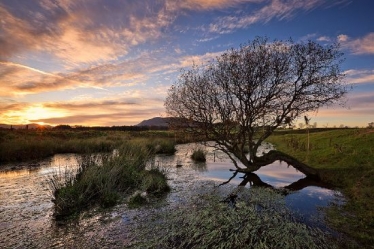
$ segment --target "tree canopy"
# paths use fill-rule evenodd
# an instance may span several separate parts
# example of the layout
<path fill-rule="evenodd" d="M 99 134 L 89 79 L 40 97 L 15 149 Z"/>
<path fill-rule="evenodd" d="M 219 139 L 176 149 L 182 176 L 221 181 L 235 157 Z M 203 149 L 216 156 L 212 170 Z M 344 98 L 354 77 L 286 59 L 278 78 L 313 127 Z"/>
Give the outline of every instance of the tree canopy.
<path fill-rule="evenodd" d="M 258 155 L 257 151 L 262 142 L 278 127 L 291 124 L 293 120 L 312 111 L 317 111 L 320 107 L 339 102 L 347 92 L 347 88 L 343 81 L 344 75 L 340 69 L 343 55 L 338 44 L 324 46 L 312 41 L 296 43 L 291 40 L 285 41 L 274 40 L 270 42 L 267 38 L 259 37 L 235 49 L 230 49 L 215 59 L 206 64 L 195 65 L 190 69 L 182 71 L 178 81 L 169 89 L 165 104 L 167 114 L 172 118 L 174 127 L 180 127 L 194 134 L 216 142 L 216 146 L 230 156 L 237 168 L 236 158 L 251 171 L 257 170 L 266 155 Z"/>

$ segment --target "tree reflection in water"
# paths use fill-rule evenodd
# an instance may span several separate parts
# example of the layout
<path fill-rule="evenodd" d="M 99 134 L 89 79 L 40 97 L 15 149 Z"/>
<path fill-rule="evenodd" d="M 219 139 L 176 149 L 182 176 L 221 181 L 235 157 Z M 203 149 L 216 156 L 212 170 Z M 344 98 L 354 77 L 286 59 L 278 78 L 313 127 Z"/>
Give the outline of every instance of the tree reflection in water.
<path fill-rule="evenodd" d="M 243 187 L 249 184 L 249 186 L 262 187 L 280 190 L 284 189 L 285 190 L 290 190 L 288 191 L 281 191 L 286 194 L 290 191 L 299 191 L 305 188 L 310 187 L 318 187 L 333 190 L 333 186 L 320 180 L 313 177 L 307 176 L 281 188 L 277 188 L 272 185 L 265 182 L 256 174 L 251 172 L 245 174 L 240 178 L 244 179 L 237 185 Z M 235 178 L 239 172 L 235 170 L 231 170 L 229 171 L 233 171 L 233 175 L 226 181 L 220 184 L 219 186 L 221 186 L 227 184 L 231 182 L 231 180 Z"/>

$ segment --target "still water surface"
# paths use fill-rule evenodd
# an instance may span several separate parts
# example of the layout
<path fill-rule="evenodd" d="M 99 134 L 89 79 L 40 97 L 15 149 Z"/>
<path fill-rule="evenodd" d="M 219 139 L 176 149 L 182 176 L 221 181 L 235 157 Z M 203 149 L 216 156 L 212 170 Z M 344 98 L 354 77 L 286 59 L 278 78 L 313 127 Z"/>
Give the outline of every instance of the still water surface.
<path fill-rule="evenodd" d="M 143 218 L 153 212 L 157 212 L 157 209 L 145 209 L 129 210 L 125 204 L 120 204 L 110 210 L 98 212 L 94 211 L 85 214 L 74 224 L 59 227 L 53 220 L 53 209 L 52 194 L 48 183 L 51 176 L 57 173 L 62 174 L 66 170 L 74 169 L 77 164 L 77 156 L 73 154 L 55 155 L 54 157 L 32 164 L 16 164 L 0 165 L 0 248 L 120 248 L 131 242 L 131 227 Z M 229 169 L 234 169 L 232 163 L 222 153 L 203 147 L 208 151 L 206 163 L 194 163 L 190 158 L 191 152 L 201 145 L 193 144 L 177 145 L 177 152 L 173 155 L 166 155 L 156 156 L 153 164 L 167 168 L 168 172 L 169 182 L 173 190 L 166 198 L 165 205 L 171 205 L 182 202 L 194 193 L 194 187 L 202 182 L 212 182 L 216 185 L 228 180 L 232 175 Z M 318 207 L 324 207 L 333 202 L 342 202 L 342 197 L 338 192 L 320 187 L 310 186 L 286 195 L 285 199 L 288 206 L 300 213 L 307 223 L 314 223 L 312 217 L 319 216 Z M 286 186 L 305 177 L 302 173 L 280 162 L 276 162 L 255 172 L 264 182 L 277 188 Z M 229 184 L 237 185 L 243 181 L 243 175 L 238 174 Z M 271 148 L 270 144 L 261 148 L 265 151 Z M 245 186 L 250 188 L 250 183 Z"/>
<path fill-rule="evenodd" d="M 296 182 L 300 183 L 306 180 L 304 174 L 283 162 L 277 161 L 269 165 L 263 167 L 254 173 L 265 183 L 279 189 L 292 186 L 302 188 L 295 191 L 290 191 L 285 196 L 286 205 L 296 213 L 300 214 L 300 218 L 310 225 L 314 225 L 323 226 L 323 214 L 320 209 L 333 203 L 339 205 L 344 204 L 344 198 L 340 192 L 327 188 L 326 184 L 315 182 L 306 181 L 306 183 L 293 186 Z M 188 167 L 195 170 L 197 175 L 201 178 L 215 181 L 218 185 L 228 180 L 234 173 L 228 169 L 235 169 L 233 164 L 227 156 L 220 151 L 216 151 L 212 148 L 197 144 L 192 143 L 178 146 L 177 152 L 172 156 L 167 156 L 163 158 L 159 156 L 160 161 L 169 165 L 175 165 L 180 164 L 184 167 Z M 189 157 L 196 148 L 203 148 L 207 153 L 207 159 L 206 163 L 196 163 Z M 228 184 L 240 185 L 243 181 L 244 174 L 238 173 Z M 272 144 L 265 144 L 258 150 L 258 155 L 273 149 Z M 245 187 L 251 187 L 248 182 Z M 239 166 L 244 167 L 240 163 Z"/>

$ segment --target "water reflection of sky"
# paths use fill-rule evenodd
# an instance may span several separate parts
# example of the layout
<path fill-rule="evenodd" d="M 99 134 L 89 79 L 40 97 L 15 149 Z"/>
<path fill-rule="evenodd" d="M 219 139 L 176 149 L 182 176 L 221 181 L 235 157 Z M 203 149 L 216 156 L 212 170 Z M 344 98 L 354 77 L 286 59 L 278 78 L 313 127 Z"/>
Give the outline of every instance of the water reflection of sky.
<path fill-rule="evenodd" d="M 262 167 L 258 171 L 254 172 L 260 177 L 262 181 L 267 183 L 275 187 L 284 187 L 296 181 L 305 177 L 305 175 L 294 168 L 282 162 L 277 161 L 272 164 Z M 233 176 L 233 172 L 229 169 L 236 169 L 230 161 L 221 161 L 217 162 L 207 161 L 207 171 L 203 172 L 202 177 L 212 180 L 223 181 L 227 181 L 229 177 Z M 238 184 L 242 181 L 241 176 L 242 178 L 243 174 L 238 174 L 230 183 Z"/>
<path fill-rule="evenodd" d="M 161 163 L 173 166 L 179 164 L 183 167 L 191 168 L 195 170 L 198 177 L 209 180 L 215 181 L 219 184 L 224 182 L 234 175 L 230 169 L 235 169 L 233 163 L 221 152 L 215 151 L 211 149 L 206 149 L 207 153 L 207 162 L 202 164 L 196 165 L 190 158 L 192 151 L 202 145 L 190 144 L 178 145 L 176 154 L 162 159 L 158 158 Z M 311 224 L 315 222 L 315 217 L 319 217 L 322 215 L 318 211 L 318 207 L 326 207 L 333 201 L 341 204 L 343 199 L 341 195 L 335 191 L 324 188 L 312 186 L 308 186 L 298 191 L 291 192 L 285 197 L 286 205 L 301 215 L 306 222 Z M 283 162 L 277 161 L 269 165 L 262 167 L 255 172 L 260 178 L 264 182 L 271 185 L 276 188 L 280 188 L 285 187 L 301 179 L 305 178 L 305 175 L 292 167 Z M 238 173 L 229 183 L 237 185 L 243 181 L 244 174 Z M 264 151 L 271 147 L 267 146 Z M 241 163 L 239 167 L 244 167 Z M 246 186 L 250 187 L 248 183 Z"/>
<path fill-rule="evenodd" d="M 255 173 L 265 182 L 275 187 L 284 187 L 296 181 L 305 177 L 305 175 L 297 170 L 291 166 L 289 166 L 285 163 L 283 162 L 277 161 L 273 163 L 273 164 L 265 166 L 259 169 L 258 171 L 254 172 Z"/>

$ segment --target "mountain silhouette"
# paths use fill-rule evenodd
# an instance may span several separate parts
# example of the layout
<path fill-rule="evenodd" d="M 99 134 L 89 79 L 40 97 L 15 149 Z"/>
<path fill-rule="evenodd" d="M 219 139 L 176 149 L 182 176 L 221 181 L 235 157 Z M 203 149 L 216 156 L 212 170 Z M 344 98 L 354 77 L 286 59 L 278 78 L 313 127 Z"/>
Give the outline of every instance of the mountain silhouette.
<path fill-rule="evenodd" d="M 152 118 L 147 120 L 145 120 L 134 126 L 153 126 L 164 127 L 168 127 L 168 124 L 169 118 L 157 117 Z"/>

